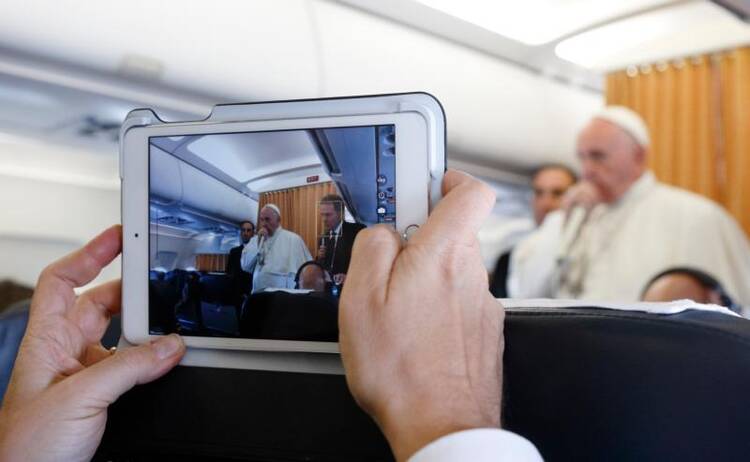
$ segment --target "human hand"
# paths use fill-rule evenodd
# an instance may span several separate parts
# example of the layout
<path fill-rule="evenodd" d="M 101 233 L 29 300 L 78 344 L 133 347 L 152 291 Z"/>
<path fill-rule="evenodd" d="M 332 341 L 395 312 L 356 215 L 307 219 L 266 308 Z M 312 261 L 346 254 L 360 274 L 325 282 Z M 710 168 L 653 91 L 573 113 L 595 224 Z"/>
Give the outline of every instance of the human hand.
<path fill-rule="evenodd" d="M 587 211 L 589 211 L 602 202 L 601 194 L 594 184 L 588 181 L 580 181 L 567 190 L 561 202 L 561 208 L 565 211 L 567 216 L 576 207 L 582 207 Z"/>
<path fill-rule="evenodd" d="M 343 285 L 345 280 L 346 280 L 346 274 L 344 273 L 338 273 L 333 276 L 333 282 L 338 285 Z"/>
<path fill-rule="evenodd" d="M 356 238 L 339 310 L 340 346 L 349 388 L 360 406 L 373 417 L 387 438 L 398 461 L 405 460 L 426 444 L 444 435 L 469 428 L 500 427 L 504 310 L 488 290 L 487 274 L 481 259 L 476 234 L 495 203 L 494 193 L 483 183 L 463 173 L 448 170 L 443 181 L 443 197 L 426 222 L 402 248 L 399 236 L 388 226 L 376 226 L 361 231 Z"/>
<path fill-rule="evenodd" d="M 100 443 L 106 421 L 107 407 L 121 395 L 135 385 L 149 382 L 165 374 L 177 364 L 185 351 L 184 342 L 176 335 L 167 336 L 152 343 L 113 353 L 103 348 L 100 342 L 112 315 L 120 311 L 121 281 L 105 283 L 76 296 L 73 289 L 92 281 L 121 251 L 121 227 L 115 226 L 105 231 L 81 249 L 48 266 L 41 274 L 33 296 L 27 330 L 20 347 L 9 386 L 0 413 L 0 460 L 67 461 L 89 461 Z"/>

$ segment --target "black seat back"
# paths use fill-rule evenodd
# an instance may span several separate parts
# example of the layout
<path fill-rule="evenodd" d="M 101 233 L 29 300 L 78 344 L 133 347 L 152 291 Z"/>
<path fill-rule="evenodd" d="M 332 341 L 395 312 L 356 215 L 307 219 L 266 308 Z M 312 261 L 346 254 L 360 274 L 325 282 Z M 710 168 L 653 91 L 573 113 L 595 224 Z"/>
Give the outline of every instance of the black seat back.
<path fill-rule="evenodd" d="M 338 300 L 326 294 L 320 293 L 301 294 L 278 291 L 253 294 L 247 299 L 240 322 L 240 332 L 243 337 L 284 340 L 329 341 L 337 342 L 338 336 L 337 318 L 338 314 Z"/>
<path fill-rule="evenodd" d="M 233 282 L 231 276 L 224 274 L 210 274 L 201 274 L 199 279 L 201 287 L 201 295 L 202 301 L 217 304 L 226 304 L 230 305 L 234 303 L 233 296 Z"/>
<path fill-rule="evenodd" d="M 692 311 L 669 316 L 586 308 L 574 309 L 514 309 L 508 318 L 506 337 L 504 400 L 504 423 L 507 428 L 522 434 L 535 443 L 547 460 L 666 461 L 746 460 L 750 454 L 750 439 L 746 435 L 750 420 L 750 320 L 715 313 Z"/>
<path fill-rule="evenodd" d="M 750 425 L 750 403 L 745 396 L 750 387 L 750 321 L 717 313 L 694 311 L 668 316 L 584 308 L 557 309 L 510 309 L 506 318 L 504 426 L 533 440 L 547 461 L 719 461 L 746 460 L 750 451 L 750 440 L 744 436 Z M 100 460 L 166 459 L 275 461 L 282 460 L 391 460 L 387 444 L 375 425 L 356 406 L 347 390 L 344 376 L 185 367 L 179 367 L 163 379 L 131 391 L 110 409 L 107 431 L 99 454 Z"/>

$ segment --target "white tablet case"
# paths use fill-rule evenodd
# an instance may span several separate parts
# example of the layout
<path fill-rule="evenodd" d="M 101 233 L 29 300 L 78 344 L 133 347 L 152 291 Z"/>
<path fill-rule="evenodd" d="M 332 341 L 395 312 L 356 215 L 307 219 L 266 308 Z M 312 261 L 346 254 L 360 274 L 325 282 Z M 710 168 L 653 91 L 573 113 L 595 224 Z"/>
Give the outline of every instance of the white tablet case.
<path fill-rule="evenodd" d="M 419 114 L 425 121 L 428 131 L 429 169 L 432 180 L 441 178 L 446 168 L 445 143 L 446 126 L 444 110 L 438 100 L 428 93 L 417 92 L 397 94 L 331 98 L 217 105 L 206 119 L 184 123 L 211 123 L 249 121 L 264 121 L 303 118 L 411 113 Z M 248 351 L 190 348 L 180 364 L 187 366 L 334 374 L 343 374 L 343 369 L 339 355 L 327 353 L 305 353 Z M 152 109 L 137 109 L 130 112 L 123 123 L 120 133 L 121 141 L 130 128 L 165 124 Z M 433 181 L 433 188 L 430 192 L 431 209 L 441 197 L 439 181 Z M 126 348 L 134 346 L 121 337 L 117 348 Z M 120 173 L 122 170 L 124 153 L 121 142 L 120 153 Z"/>

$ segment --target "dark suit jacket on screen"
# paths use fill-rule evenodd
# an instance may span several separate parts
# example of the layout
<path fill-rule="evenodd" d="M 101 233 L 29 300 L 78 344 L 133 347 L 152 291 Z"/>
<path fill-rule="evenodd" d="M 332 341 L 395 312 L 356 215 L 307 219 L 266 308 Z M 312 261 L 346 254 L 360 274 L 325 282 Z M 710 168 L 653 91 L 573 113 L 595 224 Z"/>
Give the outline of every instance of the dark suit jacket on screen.
<path fill-rule="evenodd" d="M 235 300 L 240 301 L 243 294 L 250 294 L 252 287 L 252 275 L 249 273 L 242 270 L 241 265 L 241 257 L 244 245 L 240 245 L 230 250 L 226 268 L 226 274 L 232 277 L 233 281 L 233 288 Z"/>
<path fill-rule="evenodd" d="M 326 257 L 319 262 L 333 275 L 347 272 L 351 257 L 352 246 L 357 233 L 367 226 L 356 223 L 343 222 L 341 228 L 341 233 L 336 243 L 334 238 L 326 236 L 322 238 L 326 246 Z"/>

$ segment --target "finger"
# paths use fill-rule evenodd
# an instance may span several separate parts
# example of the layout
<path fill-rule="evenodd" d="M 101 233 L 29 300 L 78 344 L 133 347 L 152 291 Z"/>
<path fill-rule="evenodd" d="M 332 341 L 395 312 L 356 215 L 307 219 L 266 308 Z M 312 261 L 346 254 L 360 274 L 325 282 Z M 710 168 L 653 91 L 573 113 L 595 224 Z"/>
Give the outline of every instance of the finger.
<path fill-rule="evenodd" d="M 378 301 L 385 300 L 393 264 L 401 248 L 400 238 L 392 228 L 386 225 L 377 225 L 361 230 L 356 236 L 352 251 L 352 255 L 347 275 L 347 282 L 342 292 L 342 299 L 343 311 L 365 305 L 365 301 L 374 297 Z"/>
<path fill-rule="evenodd" d="M 32 312 L 38 311 L 48 314 L 63 314 L 69 307 L 68 302 L 72 301 L 73 289 L 84 285 L 94 279 L 106 265 L 110 263 L 121 251 L 121 227 L 117 225 L 106 230 L 92 240 L 82 248 L 53 263 L 44 269 L 40 275 L 35 294 Z"/>
<path fill-rule="evenodd" d="M 112 356 L 112 355 L 116 349 L 108 349 L 104 348 L 101 344 L 92 344 L 87 347 L 81 359 L 81 363 L 86 367 L 89 367 L 99 362 Z"/>
<path fill-rule="evenodd" d="M 150 382 L 162 376 L 178 364 L 185 352 L 185 344 L 177 334 L 172 334 L 161 338 L 154 342 L 120 351 L 108 358 L 102 360 L 69 378 L 65 381 L 75 395 L 101 409 L 106 407 L 137 384 L 142 384 Z"/>
<path fill-rule="evenodd" d="M 82 333 L 86 343 L 99 343 L 109 324 L 111 316 L 120 312 L 121 304 L 121 280 L 114 280 L 100 285 L 85 292 L 78 297 L 74 308 L 67 317 L 78 326 Z"/>
<path fill-rule="evenodd" d="M 411 237 L 409 242 L 417 244 L 440 245 L 446 242 L 470 242 L 475 239 L 480 227 L 486 219 L 495 203 L 496 198 L 494 192 L 484 183 L 462 172 L 450 170 L 445 175 L 443 181 L 443 197 L 431 214 L 427 222 Z"/>

